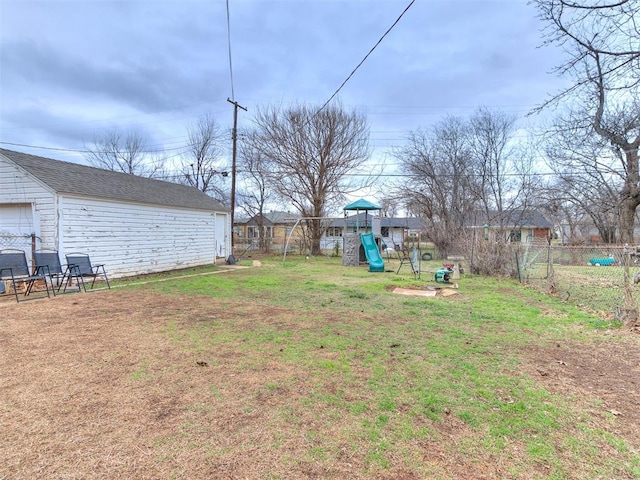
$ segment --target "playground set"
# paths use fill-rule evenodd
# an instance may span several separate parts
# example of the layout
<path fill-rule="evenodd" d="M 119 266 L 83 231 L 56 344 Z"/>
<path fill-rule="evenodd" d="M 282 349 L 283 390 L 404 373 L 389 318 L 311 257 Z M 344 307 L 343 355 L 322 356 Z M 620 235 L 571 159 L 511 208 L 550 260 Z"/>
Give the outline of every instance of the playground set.
<path fill-rule="evenodd" d="M 381 207 L 364 199 L 360 199 L 344 207 L 345 226 L 343 236 L 343 266 L 357 266 L 368 264 L 369 272 L 385 272 L 385 264 L 382 253 L 387 247 L 382 240 L 381 229 Z M 400 264 L 396 273 L 400 272 L 403 267 L 410 267 L 412 273 L 416 279 L 420 279 L 421 269 L 421 259 L 430 260 L 432 257 L 430 253 L 421 253 L 418 247 L 409 248 L 396 246 L 395 250 L 400 260 Z M 446 264 L 435 272 L 434 279 L 437 283 L 451 283 L 452 279 L 459 278 L 459 264 Z M 352 229 L 348 228 L 348 218 L 355 218 L 355 224 Z M 355 212 L 355 216 L 349 217 L 350 212 Z M 365 212 L 363 221 L 360 212 Z"/>
<path fill-rule="evenodd" d="M 359 266 L 368 262 L 370 272 L 384 272 L 385 268 L 384 261 L 381 254 L 381 222 L 380 215 L 381 207 L 364 199 L 360 199 L 344 207 L 345 227 L 343 233 L 343 265 L 348 266 Z M 348 228 L 348 218 L 350 212 L 355 212 L 356 224 L 351 232 Z M 360 212 L 365 212 L 364 223 L 360 224 Z M 377 216 L 369 213 L 377 210 Z"/>

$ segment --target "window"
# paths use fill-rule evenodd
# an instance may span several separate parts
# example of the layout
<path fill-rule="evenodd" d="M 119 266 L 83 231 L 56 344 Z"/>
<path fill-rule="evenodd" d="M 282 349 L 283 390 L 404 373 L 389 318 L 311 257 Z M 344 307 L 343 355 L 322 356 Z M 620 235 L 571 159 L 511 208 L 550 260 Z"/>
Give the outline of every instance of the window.
<path fill-rule="evenodd" d="M 247 226 L 247 238 L 261 238 L 260 231 L 258 226 Z M 264 238 L 273 238 L 273 226 L 264 226 Z"/>

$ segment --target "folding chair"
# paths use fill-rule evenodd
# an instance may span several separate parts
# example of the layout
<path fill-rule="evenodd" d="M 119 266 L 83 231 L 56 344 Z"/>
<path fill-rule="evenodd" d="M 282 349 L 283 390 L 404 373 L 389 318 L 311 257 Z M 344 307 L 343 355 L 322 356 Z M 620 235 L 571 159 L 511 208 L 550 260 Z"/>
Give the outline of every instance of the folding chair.
<path fill-rule="evenodd" d="M 82 276 L 76 273 L 75 269 L 70 269 L 68 265 L 62 265 L 60 261 L 58 252 L 54 250 L 39 250 L 34 253 L 34 262 L 36 269 L 41 269 L 40 272 L 48 277 L 51 284 L 54 295 L 64 286 L 64 293 L 75 277 L 76 285 L 79 291 L 84 288 L 84 280 Z"/>
<path fill-rule="evenodd" d="M 28 266 L 25 252 L 20 250 L 8 250 L 0 250 L 0 281 L 4 283 L 5 291 L 5 295 L 13 294 L 18 302 L 20 302 L 20 287 L 23 287 L 23 301 L 44 297 L 42 296 L 27 298 L 31 293 L 45 291 L 48 299 L 50 296 L 46 273 L 39 269 L 31 273 Z M 45 290 L 37 289 L 41 280 Z M 13 291 L 7 291 L 7 285 Z"/>
<path fill-rule="evenodd" d="M 70 275 L 76 275 L 82 278 L 88 277 L 92 279 L 90 289 L 93 289 L 97 278 L 102 277 L 106 283 L 107 287 L 110 289 L 109 281 L 103 264 L 96 265 L 92 265 L 90 259 L 89 255 L 80 253 L 74 253 L 72 254 L 67 254 L 66 258 L 68 269 Z M 86 286 L 86 282 L 82 281 L 82 285 L 85 292 L 87 291 Z"/>

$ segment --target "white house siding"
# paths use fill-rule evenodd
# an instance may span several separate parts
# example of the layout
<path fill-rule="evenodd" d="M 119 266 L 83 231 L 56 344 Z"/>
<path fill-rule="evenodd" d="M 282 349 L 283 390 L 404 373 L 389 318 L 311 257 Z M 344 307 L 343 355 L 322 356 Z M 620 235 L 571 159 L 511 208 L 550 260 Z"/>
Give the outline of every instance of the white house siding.
<path fill-rule="evenodd" d="M 60 234 L 62 241 L 60 251 L 62 260 L 65 254 L 77 252 L 89 254 L 93 263 L 104 264 L 110 277 L 115 277 L 177 269 L 213 263 L 216 255 L 215 212 L 151 205 L 65 196 L 60 198 Z"/>
<path fill-rule="evenodd" d="M 388 236 L 382 237 L 382 241 L 390 248 L 394 248 L 396 246 L 402 247 L 404 243 L 405 229 L 396 227 L 388 227 L 389 232 Z"/>
<path fill-rule="evenodd" d="M 38 243 L 38 248 L 57 248 L 56 207 L 56 196 L 50 189 L 11 163 L 7 162 L 0 154 L 0 208 L 6 207 L 7 217 L 14 217 L 15 208 L 19 208 L 23 211 L 30 208 L 30 214 L 22 216 L 19 227 L 20 232 L 16 231 L 17 225 L 11 226 L 7 224 L 6 228 L 0 222 L 0 232 L 7 230 L 25 234 L 35 233 L 39 239 L 43 239 L 42 243 Z M 30 249 L 25 249 L 29 257 L 30 257 Z"/>
<path fill-rule="evenodd" d="M 388 227 L 389 235 L 380 237 L 387 247 L 394 248 L 396 245 L 402 247 L 404 243 L 404 239 L 405 229 L 397 227 Z M 334 249 L 336 241 L 342 246 L 342 236 L 330 236 L 324 235 L 321 240 L 321 248 L 326 249 Z M 346 231 L 351 232 L 354 230 L 350 228 Z"/>

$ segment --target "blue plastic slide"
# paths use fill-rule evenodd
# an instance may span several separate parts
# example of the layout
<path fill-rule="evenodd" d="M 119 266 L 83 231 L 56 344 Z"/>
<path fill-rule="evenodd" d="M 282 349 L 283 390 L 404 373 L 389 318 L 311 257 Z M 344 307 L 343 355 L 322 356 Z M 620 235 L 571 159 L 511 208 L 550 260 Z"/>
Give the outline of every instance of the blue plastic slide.
<path fill-rule="evenodd" d="M 384 262 L 381 256 L 373 234 L 374 233 L 361 233 L 360 236 L 362 245 L 367 259 L 369 263 L 369 272 L 384 272 Z"/>

